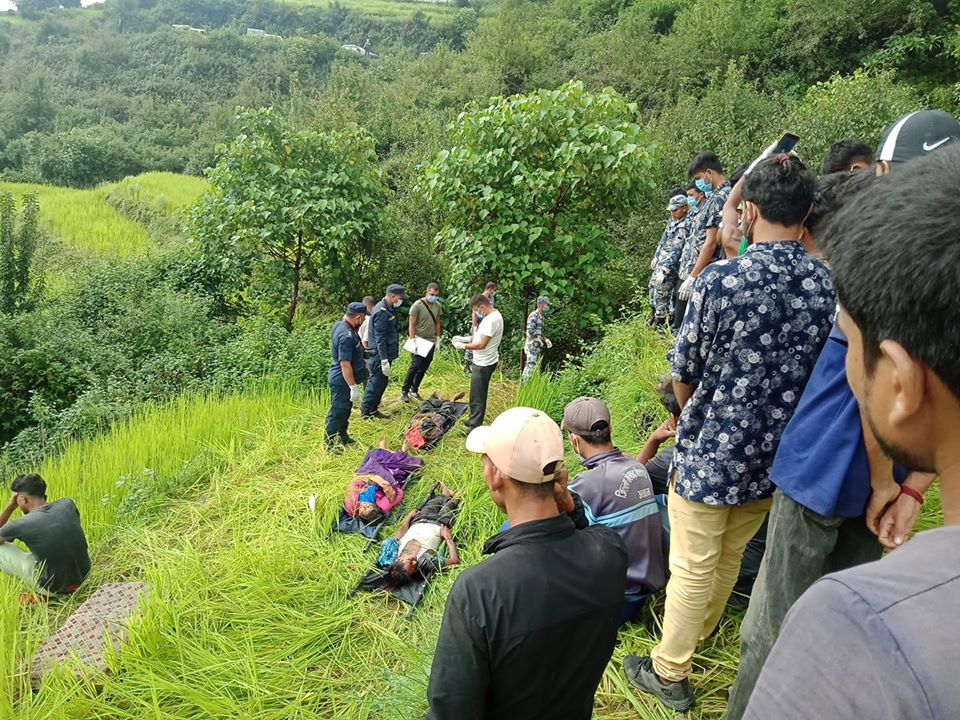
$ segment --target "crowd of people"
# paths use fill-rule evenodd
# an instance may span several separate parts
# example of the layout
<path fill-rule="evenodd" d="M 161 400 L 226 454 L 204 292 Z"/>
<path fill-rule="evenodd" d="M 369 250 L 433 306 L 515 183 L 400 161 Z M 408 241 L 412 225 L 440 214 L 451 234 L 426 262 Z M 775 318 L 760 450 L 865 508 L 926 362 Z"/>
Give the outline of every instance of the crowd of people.
<path fill-rule="evenodd" d="M 728 178 L 716 153 L 702 152 L 689 163 L 688 183 L 667 193 L 668 222 L 651 264 L 651 324 L 677 329 L 669 356 L 670 376 L 654 379 L 667 415 L 634 457 L 614 446 L 611 410 L 600 398 L 580 397 L 566 405 L 561 424 L 534 408 L 514 407 L 484 426 L 487 394 L 505 328 L 493 282 L 470 300 L 470 335 L 453 337 L 471 375 L 466 447 L 480 458 L 489 495 L 509 520 L 482 548 L 488 559 L 459 573 L 447 599 L 428 686 L 429 718 L 590 718 L 596 691 L 620 631 L 665 587 L 661 637 L 647 656 L 626 655 L 622 669 L 630 685 L 675 711 L 687 711 L 697 703 L 690 679 L 697 646 L 716 630 L 734 588 L 747 577 L 749 604 L 740 632 L 740 662 L 726 718 L 950 718 L 960 713 L 960 691 L 951 676 L 960 625 L 953 603 L 960 601 L 960 568 L 951 557 L 960 514 L 960 316 L 960 247 L 956 185 L 960 170 L 960 123 L 941 110 L 909 113 L 889 128 L 876 151 L 856 138 L 834 142 L 817 175 L 793 152 L 781 152 L 776 143 Z M 351 303 L 333 329 L 326 443 L 335 452 L 353 441 L 347 431 L 353 405 L 367 421 L 388 417 L 379 407 L 401 349 L 399 308 L 409 295 L 403 285 L 389 284 L 382 299 Z M 48 503 L 43 478 L 28 474 L 13 481 L 13 496 L 0 515 L 0 568 L 45 593 L 72 592 L 90 569 L 77 508 L 68 498 Z M 462 499 L 443 486 L 424 506 L 407 515 L 380 555 L 394 585 L 402 585 L 415 571 L 460 563 L 451 528 Z M 367 522 L 382 520 L 403 498 L 403 480 L 423 462 L 382 445 L 366 455 L 343 501 L 346 512 Z M 410 310 L 404 347 L 412 356 L 400 397 L 416 399 L 442 336 L 440 287 L 432 282 Z M 544 328 L 551 301 L 540 296 L 526 323 L 524 379 L 550 344 Z M 928 489 L 939 478 L 945 525 L 908 541 Z M 571 480 L 564 464 L 565 440 L 584 466 Z M 24 541 L 29 553 L 6 542 Z"/>
<path fill-rule="evenodd" d="M 378 302 L 371 296 L 349 304 L 341 321 L 335 323 L 332 332 L 332 363 L 327 375 L 332 399 L 325 429 L 325 439 L 328 449 L 339 452 L 345 446 L 355 442 L 348 432 L 350 414 L 353 405 L 359 405 L 362 420 L 386 419 L 391 416 L 380 408 L 393 366 L 403 349 L 410 353 L 411 359 L 401 390 L 401 400 L 423 402 L 420 387 L 442 339 L 443 308 L 440 299 L 440 285 L 430 282 L 423 297 L 416 300 L 410 308 L 407 323 L 407 341 L 401 346 L 401 317 L 398 310 L 409 296 L 403 285 L 392 283 L 386 289 L 384 297 Z M 483 291 L 470 299 L 470 335 L 452 337 L 452 346 L 464 353 L 464 368 L 470 375 L 469 415 L 466 421 L 467 430 L 481 426 L 485 416 L 490 382 L 500 362 L 500 348 L 504 333 L 504 318 L 494 305 L 498 284 L 489 281 Z M 552 343 L 545 333 L 545 319 L 552 307 L 548 296 L 538 296 L 534 310 L 527 317 L 524 347 L 525 360 L 522 380 L 526 381 L 537 366 L 544 351 L 552 347 Z"/>
<path fill-rule="evenodd" d="M 668 194 L 668 225 L 652 262 L 651 323 L 678 328 L 670 354 L 672 399 L 661 393 L 671 416 L 653 432 L 636 459 L 613 446 L 611 413 L 598 398 L 579 398 L 566 407 L 561 426 L 534 408 L 514 408 L 469 434 L 466 448 L 482 456 L 484 478 L 494 502 L 510 519 L 483 549 L 493 557 L 459 574 L 447 600 L 428 690 L 431 717 L 587 718 L 622 622 L 628 622 L 649 595 L 666 584 L 661 638 L 647 656 L 626 655 L 622 668 L 631 685 L 675 711 L 689 711 L 697 702 L 690 681 L 696 647 L 716 630 L 744 560 L 769 515 L 765 547 L 741 632 L 740 666 L 729 700 L 727 718 L 949 718 L 960 712 L 960 692 L 949 676 L 959 629 L 952 604 L 960 599 L 960 570 L 949 554 L 959 516 L 960 376 L 957 298 L 960 285 L 955 179 L 960 168 L 960 123 L 945 112 L 924 111 L 905 115 L 886 132 L 876 153 L 861 140 L 843 139 L 831 146 L 819 179 L 795 153 L 769 150 L 728 179 L 716 154 L 703 152 L 689 166 L 689 185 Z M 906 545 L 927 490 L 939 476 L 946 527 L 924 533 Z M 570 482 L 564 466 L 563 431 L 586 469 Z M 660 498 L 651 476 L 665 470 L 666 487 Z M 665 505 L 668 523 L 658 521 L 657 504 Z"/>

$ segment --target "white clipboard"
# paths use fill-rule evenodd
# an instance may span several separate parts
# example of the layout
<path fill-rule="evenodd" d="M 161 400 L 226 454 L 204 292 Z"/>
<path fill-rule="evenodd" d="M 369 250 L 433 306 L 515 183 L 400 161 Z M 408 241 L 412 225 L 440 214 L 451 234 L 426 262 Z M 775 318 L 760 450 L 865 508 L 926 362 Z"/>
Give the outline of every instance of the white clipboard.
<path fill-rule="evenodd" d="M 408 338 L 403 347 L 404 350 L 412 354 L 416 354 L 422 357 L 426 357 L 434 347 L 434 341 L 424 339 L 419 337 Z"/>

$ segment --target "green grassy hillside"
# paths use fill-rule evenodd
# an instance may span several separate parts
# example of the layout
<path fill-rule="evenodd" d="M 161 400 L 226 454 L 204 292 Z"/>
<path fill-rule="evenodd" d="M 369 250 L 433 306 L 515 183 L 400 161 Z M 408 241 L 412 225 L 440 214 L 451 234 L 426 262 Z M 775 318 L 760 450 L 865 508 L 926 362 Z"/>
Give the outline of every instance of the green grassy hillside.
<path fill-rule="evenodd" d="M 187 399 L 147 410 L 96 441 L 76 444 L 43 468 L 55 497 L 70 495 L 77 501 L 90 535 L 95 571 L 77 597 L 47 606 L 19 608 L 16 583 L 0 577 L 0 630 L 15 642 L 0 646 L 4 683 L 0 690 L 0 718 L 101 718 L 419 718 L 425 708 L 425 688 L 444 601 L 457 569 L 437 579 L 413 620 L 404 619 L 405 609 L 381 595 L 346 596 L 375 556 L 357 536 L 327 536 L 345 487 L 366 449 L 384 435 L 394 448 L 412 408 L 399 403 L 396 382 L 389 388 L 385 403 L 398 414 L 389 422 L 361 422 L 354 413 L 351 431 L 361 442 L 342 456 L 328 454 L 321 441 L 326 397 L 282 387 L 253 388 L 245 394 Z M 571 398 L 586 391 L 607 397 L 614 412 L 616 443 L 635 450 L 661 417 L 650 384 L 664 368 L 665 341 L 637 319 L 617 325 L 582 367 L 535 379 L 518 392 L 513 381 L 494 378 L 489 417 L 516 403 L 538 406 L 554 414 Z M 30 695 L 25 671 L 35 644 L 100 583 L 125 579 L 146 579 L 152 590 L 120 654 L 111 658 L 112 675 L 80 681 L 67 672 L 47 680 L 38 694 Z M 416 504 L 438 479 L 466 493 L 462 517 L 455 533 L 465 566 L 480 562 L 482 544 L 503 519 L 488 497 L 478 459 L 465 452 L 462 435 L 456 428 L 426 458 L 425 472 L 409 491 L 409 503 Z M 640 623 L 626 628 L 598 693 L 595 717 L 613 719 L 674 717 L 629 689 L 619 665 L 624 653 L 649 651 L 657 637 L 662 598 Z M 736 669 L 736 614 L 732 614 L 695 658 L 699 705 L 690 717 L 719 718 Z M 450 393 L 468 388 L 468 380 L 452 351 L 447 350 L 430 371 L 424 389 Z M 927 504 L 926 524 L 939 522 L 935 502 Z M 310 494 L 318 495 L 315 512 L 307 507 Z"/>
<path fill-rule="evenodd" d="M 416 13 L 422 13 L 432 21 L 449 22 L 458 9 L 453 2 L 433 2 L 429 0 L 337 0 L 341 7 L 374 17 L 388 20 L 409 19 Z M 283 0 L 289 4 L 326 7 L 330 4 L 325 0 Z"/>
<path fill-rule="evenodd" d="M 12 192 L 17 200 L 27 193 L 37 194 L 40 205 L 40 219 L 43 226 L 54 238 L 72 250 L 107 257 L 139 257 L 157 249 L 157 242 L 144 223 L 153 218 L 162 218 L 173 222 L 203 194 L 207 186 L 206 181 L 196 177 L 160 172 L 151 172 L 85 190 L 35 184 L 0 182 L 0 189 Z"/>

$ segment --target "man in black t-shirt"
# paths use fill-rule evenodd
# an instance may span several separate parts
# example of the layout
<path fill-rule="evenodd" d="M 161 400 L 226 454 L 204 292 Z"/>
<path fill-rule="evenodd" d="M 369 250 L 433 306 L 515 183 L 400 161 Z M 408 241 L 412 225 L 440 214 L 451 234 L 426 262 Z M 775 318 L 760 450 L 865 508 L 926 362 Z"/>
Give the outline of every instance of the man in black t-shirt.
<path fill-rule="evenodd" d="M 37 591 L 44 594 L 73 592 L 89 573 L 90 567 L 87 544 L 76 505 L 70 498 L 63 498 L 48 504 L 46 496 L 46 483 L 39 474 L 19 475 L 12 484 L 13 495 L 0 514 L 0 570 L 21 579 Z M 8 541 L 19 540 L 28 547 L 26 552 Z M 19 508 L 23 513 L 23 517 L 10 521 L 10 516 Z"/>

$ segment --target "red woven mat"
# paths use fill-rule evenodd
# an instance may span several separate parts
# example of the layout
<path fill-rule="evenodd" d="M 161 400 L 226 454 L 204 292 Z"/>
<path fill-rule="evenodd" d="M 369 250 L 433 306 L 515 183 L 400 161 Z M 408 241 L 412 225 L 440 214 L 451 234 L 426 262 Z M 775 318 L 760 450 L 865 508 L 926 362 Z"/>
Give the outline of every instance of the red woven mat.
<path fill-rule="evenodd" d="M 116 648 L 126 636 L 127 620 L 137 607 L 139 598 L 147 589 L 143 582 L 106 584 L 95 591 L 68 619 L 61 628 L 42 643 L 35 654 L 31 672 L 31 679 L 34 689 L 38 688 L 44 674 L 57 665 L 75 658 L 78 671 L 94 669 L 101 671 L 107 670 L 104 652 L 108 641 Z"/>

